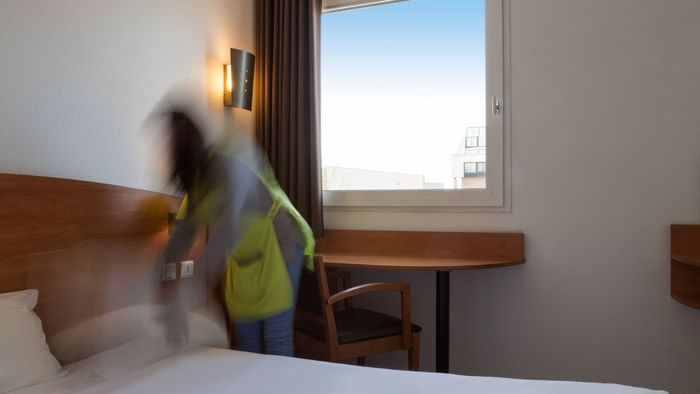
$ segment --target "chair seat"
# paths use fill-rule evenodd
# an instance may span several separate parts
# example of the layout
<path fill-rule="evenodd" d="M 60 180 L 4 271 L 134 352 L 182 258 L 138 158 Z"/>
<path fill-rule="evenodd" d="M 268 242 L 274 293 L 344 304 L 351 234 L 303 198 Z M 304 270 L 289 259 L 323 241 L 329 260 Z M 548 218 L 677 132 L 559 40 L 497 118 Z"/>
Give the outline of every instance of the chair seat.
<path fill-rule="evenodd" d="M 355 308 L 334 312 L 338 335 L 338 340 L 340 344 L 347 344 L 355 342 L 381 338 L 401 334 L 401 320 L 395 317 L 370 310 Z M 322 341 L 326 341 L 325 334 L 325 330 L 323 325 L 309 320 L 301 320 L 296 323 L 295 328 L 297 331 Z M 423 329 L 419 325 L 412 324 L 412 332 L 419 332 Z"/>

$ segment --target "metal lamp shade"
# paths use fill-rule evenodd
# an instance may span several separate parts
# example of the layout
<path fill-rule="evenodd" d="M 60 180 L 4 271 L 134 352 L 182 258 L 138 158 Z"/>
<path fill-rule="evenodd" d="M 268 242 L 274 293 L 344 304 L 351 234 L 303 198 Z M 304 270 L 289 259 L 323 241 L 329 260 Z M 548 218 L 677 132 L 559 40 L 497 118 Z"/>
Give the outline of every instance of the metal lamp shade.
<path fill-rule="evenodd" d="M 254 75 L 255 56 L 248 52 L 231 48 L 230 65 L 224 66 L 224 105 L 228 107 L 233 107 L 242 108 L 248 110 L 252 110 L 252 99 Z"/>

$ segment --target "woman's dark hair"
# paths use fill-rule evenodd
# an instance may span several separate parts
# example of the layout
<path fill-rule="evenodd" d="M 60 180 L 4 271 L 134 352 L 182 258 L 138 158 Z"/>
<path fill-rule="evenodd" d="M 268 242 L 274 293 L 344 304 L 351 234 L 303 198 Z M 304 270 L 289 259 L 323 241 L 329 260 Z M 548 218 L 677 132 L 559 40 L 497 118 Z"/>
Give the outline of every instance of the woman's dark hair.
<path fill-rule="evenodd" d="M 204 138 L 199 128 L 195 123 L 192 118 L 182 111 L 172 110 L 169 115 L 169 129 L 171 138 L 170 142 L 171 160 L 171 179 L 176 185 L 180 191 L 191 193 L 194 186 L 195 179 L 197 175 L 205 170 L 207 156 Z"/>

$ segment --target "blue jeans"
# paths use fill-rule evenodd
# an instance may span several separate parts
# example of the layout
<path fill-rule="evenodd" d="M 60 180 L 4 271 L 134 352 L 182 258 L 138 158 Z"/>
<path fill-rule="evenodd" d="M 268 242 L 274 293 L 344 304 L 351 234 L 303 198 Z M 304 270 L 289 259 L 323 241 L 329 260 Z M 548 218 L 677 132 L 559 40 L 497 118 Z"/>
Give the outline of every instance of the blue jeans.
<path fill-rule="evenodd" d="M 296 300 L 304 258 L 303 247 L 297 244 L 294 258 L 286 264 L 293 291 L 293 303 L 290 309 L 263 320 L 250 322 L 235 322 L 234 327 L 236 338 L 236 349 L 249 352 L 288 356 L 293 356 L 294 352 L 293 335 L 293 330 Z"/>

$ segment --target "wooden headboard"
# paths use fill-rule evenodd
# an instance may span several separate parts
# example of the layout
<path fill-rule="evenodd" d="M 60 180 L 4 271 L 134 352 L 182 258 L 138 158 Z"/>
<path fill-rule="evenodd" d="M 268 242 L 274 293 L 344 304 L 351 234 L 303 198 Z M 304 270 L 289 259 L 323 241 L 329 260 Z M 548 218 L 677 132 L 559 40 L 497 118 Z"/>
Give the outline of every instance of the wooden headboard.
<path fill-rule="evenodd" d="M 32 288 L 39 289 L 39 301 L 36 311 L 41 319 L 50 346 L 54 337 L 92 318 L 127 307 L 147 303 L 157 303 L 168 289 L 162 286 L 154 263 L 168 237 L 168 213 L 177 209 L 178 199 L 167 195 L 122 187 L 81 181 L 31 176 L 0 174 L 0 293 Z M 68 362 L 103 350 L 111 344 L 96 342 L 80 349 L 55 355 L 63 362 Z M 183 282 L 188 286 L 206 285 L 204 275 L 189 280 L 172 282 L 171 287 Z"/>

